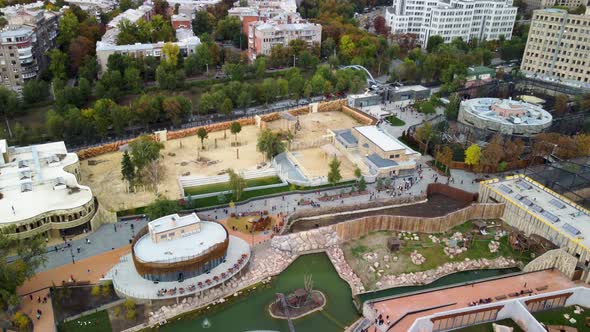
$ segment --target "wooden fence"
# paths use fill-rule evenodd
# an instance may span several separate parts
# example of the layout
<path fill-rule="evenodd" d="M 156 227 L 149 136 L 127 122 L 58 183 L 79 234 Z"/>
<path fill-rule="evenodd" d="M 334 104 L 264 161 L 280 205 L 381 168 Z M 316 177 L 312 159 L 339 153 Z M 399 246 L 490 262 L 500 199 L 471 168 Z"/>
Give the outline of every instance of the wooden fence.
<path fill-rule="evenodd" d="M 500 203 L 476 203 L 462 209 L 455 211 L 443 216 L 430 218 L 424 217 L 417 217 L 384 215 L 370 216 L 340 223 L 331 226 L 337 233 L 342 241 L 347 241 L 360 238 L 362 236 L 377 231 L 401 231 L 427 233 L 441 233 L 463 223 L 468 220 L 477 219 L 498 219 L 503 215 L 504 209 L 504 204 Z"/>

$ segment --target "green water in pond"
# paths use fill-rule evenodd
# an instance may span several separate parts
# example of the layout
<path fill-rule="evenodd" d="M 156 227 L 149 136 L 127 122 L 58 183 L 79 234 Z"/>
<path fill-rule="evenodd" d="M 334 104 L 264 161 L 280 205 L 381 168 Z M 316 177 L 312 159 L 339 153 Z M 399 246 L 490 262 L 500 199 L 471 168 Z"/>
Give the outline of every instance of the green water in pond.
<path fill-rule="evenodd" d="M 287 294 L 297 288 L 303 288 L 304 275 L 309 274 L 313 276 L 314 288 L 321 291 L 326 295 L 327 303 L 324 309 L 294 321 L 296 332 L 317 331 L 327 332 L 336 331 L 343 331 L 345 326 L 350 325 L 360 317 L 351 299 L 351 291 L 347 283 L 340 279 L 332 264 L 326 255 L 322 253 L 301 256 L 269 284 L 261 286 L 245 295 L 235 298 L 231 297 L 227 303 L 215 306 L 208 310 L 189 314 L 164 326 L 160 330 L 165 332 L 212 331 L 237 332 L 255 330 L 289 331 L 287 321 L 274 319 L 268 313 L 268 306 L 275 298 L 275 294 L 281 292 Z M 444 277 L 427 286 L 419 286 L 403 287 L 366 294 L 358 297 L 361 301 L 406 293 L 481 279 L 499 276 L 520 271 L 517 269 L 503 269 L 497 270 L 465 271 Z M 209 328 L 204 328 L 204 322 L 209 324 Z"/>
<path fill-rule="evenodd" d="M 259 287 L 246 296 L 240 296 L 236 301 L 226 304 L 219 305 L 197 316 L 184 318 L 163 326 L 160 330 L 177 332 L 190 331 L 214 331 L 235 332 L 253 330 L 289 331 L 287 321 L 270 318 L 267 307 L 275 298 L 275 294 L 281 292 L 287 294 L 297 288 L 303 288 L 304 275 L 309 274 L 313 275 L 314 288 L 321 291 L 326 295 L 327 303 L 323 311 L 314 313 L 294 321 L 296 331 L 343 331 L 345 327 L 354 322 L 359 316 L 351 300 L 351 291 L 347 283 L 340 279 L 329 259 L 325 254 L 310 254 L 299 258 L 269 284 Z M 206 318 L 210 324 L 208 329 L 203 328 L 203 323 Z"/>
<path fill-rule="evenodd" d="M 429 284 L 422 286 L 413 286 L 399 287 L 387 289 L 370 293 L 366 293 L 358 296 L 359 303 L 363 303 L 369 300 L 398 295 L 445 286 L 464 283 L 487 278 L 497 277 L 513 273 L 520 272 L 520 269 L 516 268 L 508 268 L 504 269 L 496 269 L 482 270 L 464 271 L 455 273 L 441 278 Z"/>

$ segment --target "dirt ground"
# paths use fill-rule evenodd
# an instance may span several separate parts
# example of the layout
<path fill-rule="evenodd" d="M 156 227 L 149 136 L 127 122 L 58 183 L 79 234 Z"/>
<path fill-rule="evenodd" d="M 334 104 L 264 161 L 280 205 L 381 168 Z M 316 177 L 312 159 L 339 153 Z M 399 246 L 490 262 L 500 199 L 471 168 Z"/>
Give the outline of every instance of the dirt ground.
<path fill-rule="evenodd" d="M 300 169 L 310 178 L 323 176 L 327 176 L 329 169 L 329 163 L 332 157 L 327 157 L 321 148 L 312 148 L 295 151 L 291 153 L 298 160 Z M 352 179 L 354 178 L 355 165 L 347 158 L 343 156 L 338 157 L 341 163 L 340 170 L 343 180 Z"/>
<path fill-rule="evenodd" d="M 225 141 L 223 132 L 215 132 L 209 133 L 209 138 L 205 140 L 205 150 L 197 151 L 201 146 L 199 138 L 195 136 L 164 142 L 165 147 L 162 151 L 164 170 L 163 180 L 159 185 L 159 192 L 169 199 L 180 198 L 181 193 L 177 177 L 184 174 L 210 176 L 215 175 L 226 169 L 239 166 L 239 170 L 249 170 L 256 169 L 257 165 L 263 161 L 262 155 L 256 151 L 256 142 L 259 129 L 255 126 L 245 126 L 238 135 L 239 149 L 239 164 L 236 163 L 236 148 L 229 145 L 234 141 L 234 136 L 228 131 Z M 147 205 L 156 198 L 154 191 L 150 190 L 140 190 L 131 194 L 125 192 L 125 186 L 120 173 L 121 166 L 122 152 L 114 152 L 86 160 L 81 162 L 82 184 L 90 186 L 102 205 L 110 210 L 120 210 Z M 199 156 L 210 161 L 209 165 L 197 161 Z M 99 161 L 97 165 L 91 166 L 87 161 Z M 215 139 L 217 139 L 217 148 L 215 148 Z"/>
<path fill-rule="evenodd" d="M 199 150 L 201 143 L 197 136 L 193 136 L 169 141 L 164 143 L 165 147 L 162 151 L 164 170 L 163 181 L 158 185 L 159 193 L 170 199 L 181 198 L 181 190 L 178 183 L 178 175 L 196 175 L 209 176 L 216 175 L 229 168 L 236 168 L 240 171 L 256 169 L 259 164 L 263 163 L 263 157 L 256 149 L 257 136 L 259 131 L 257 126 L 244 126 L 238 135 L 239 149 L 239 159 L 236 152 L 237 148 L 230 146 L 235 139 L 228 129 L 226 140 L 223 132 L 212 132 L 204 142 L 205 150 Z M 144 206 L 153 201 L 156 197 L 155 192 L 150 189 L 138 188 L 136 193 L 127 193 L 120 172 L 121 166 L 122 152 L 114 152 L 86 160 L 81 162 L 82 184 L 89 186 L 105 208 L 114 211 Z M 360 125 L 356 120 L 341 112 L 323 112 L 298 116 L 302 129 L 295 134 L 295 141 L 306 141 L 319 139 L 326 134 L 326 129 L 342 129 Z M 312 176 L 327 176 L 327 162 L 324 158 L 320 159 L 317 155 L 321 153 L 320 148 L 302 152 L 304 156 L 302 163 Z M 341 174 L 346 178 L 354 169 L 351 162 L 342 157 Z M 210 162 L 198 162 L 198 156 Z M 270 128 L 277 126 L 278 122 L 271 123 Z M 96 166 L 88 164 L 96 162 Z"/>
<path fill-rule="evenodd" d="M 361 212 L 344 215 L 337 215 L 319 218 L 312 221 L 299 221 L 291 226 L 291 232 L 298 232 L 307 230 L 322 226 L 326 226 L 349 220 L 374 215 L 398 215 L 405 216 L 434 217 L 441 216 L 462 208 L 467 205 L 463 202 L 455 199 L 451 197 L 440 194 L 433 194 L 428 197 L 427 203 L 415 204 L 375 211 Z"/>
<path fill-rule="evenodd" d="M 387 246 L 387 241 L 390 237 L 398 235 L 396 232 L 381 231 L 372 233 L 357 240 L 345 242 L 342 246 L 345 258 L 348 263 L 361 279 L 366 288 L 372 289 L 379 278 L 373 273 L 369 269 L 375 262 L 379 262 L 379 266 L 376 270 L 383 270 L 385 274 L 395 275 L 406 272 L 405 269 L 411 263 L 409 255 L 403 254 L 399 252 L 395 253 L 391 253 Z M 366 253 L 377 253 L 378 259 L 369 262 L 361 256 Z M 391 259 L 387 262 L 383 259 L 387 254 Z M 399 257 L 396 262 L 392 261 L 394 256 Z"/>
<path fill-rule="evenodd" d="M 299 119 L 301 126 L 301 130 L 296 133 L 295 138 L 297 140 L 305 140 L 316 139 L 326 135 L 326 129 L 337 130 L 342 129 L 346 129 L 362 125 L 362 124 L 351 117 L 341 112 L 319 112 L 317 113 L 312 113 L 304 116 L 300 116 Z"/>

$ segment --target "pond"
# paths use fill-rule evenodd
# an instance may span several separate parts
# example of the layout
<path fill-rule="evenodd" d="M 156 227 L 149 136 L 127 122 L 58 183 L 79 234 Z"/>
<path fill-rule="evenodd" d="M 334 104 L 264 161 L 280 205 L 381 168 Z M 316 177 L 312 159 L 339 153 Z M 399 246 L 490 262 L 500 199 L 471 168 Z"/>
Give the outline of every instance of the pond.
<path fill-rule="evenodd" d="M 164 326 L 160 330 L 173 332 L 204 331 L 241 331 L 258 330 L 289 331 L 287 321 L 272 319 L 268 312 L 268 306 L 275 298 L 275 294 L 281 292 L 287 294 L 297 288 L 302 288 L 305 274 L 312 274 L 314 289 L 320 290 L 326 295 L 327 303 L 323 311 L 314 313 L 294 321 L 295 329 L 299 331 L 342 331 L 360 317 L 351 299 L 352 295 L 350 288 L 338 275 L 330 261 L 324 253 L 301 256 L 277 277 L 273 278 L 270 284 L 260 286 L 248 294 L 234 299 L 233 297 L 226 303 L 214 307 L 203 312 L 191 313 Z M 362 301 L 466 282 L 486 278 L 501 276 L 520 271 L 514 268 L 506 269 L 459 272 L 442 278 L 427 286 L 418 286 L 402 287 L 365 294 L 358 297 Z"/>
<path fill-rule="evenodd" d="M 313 275 L 313 285 L 314 289 L 320 290 L 326 295 L 327 303 L 323 311 L 314 313 L 294 321 L 295 329 L 299 331 L 341 331 L 360 317 L 351 300 L 351 290 L 347 283 L 340 279 L 327 256 L 323 253 L 301 256 L 269 284 L 260 287 L 246 296 L 242 296 L 228 304 L 219 305 L 201 314 L 175 321 L 162 327 L 160 331 L 172 331 L 176 332 L 191 331 L 237 331 L 260 330 L 289 331 L 287 321 L 272 319 L 268 312 L 268 306 L 275 298 L 275 294 L 281 292 L 287 294 L 294 289 L 303 287 L 305 274 Z M 205 325 L 210 328 L 204 329 Z"/>
<path fill-rule="evenodd" d="M 365 301 L 398 295 L 440 287 L 469 282 L 486 278 L 492 278 L 520 272 L 520 268 L 506 268 L 502 269 L 475 270 L 459 272 L 445 276 L 429 284 L 422 286 L 409 286 L 392 288 L 363 294 L 357 296 L 359 303 L 364 303 Z"/>

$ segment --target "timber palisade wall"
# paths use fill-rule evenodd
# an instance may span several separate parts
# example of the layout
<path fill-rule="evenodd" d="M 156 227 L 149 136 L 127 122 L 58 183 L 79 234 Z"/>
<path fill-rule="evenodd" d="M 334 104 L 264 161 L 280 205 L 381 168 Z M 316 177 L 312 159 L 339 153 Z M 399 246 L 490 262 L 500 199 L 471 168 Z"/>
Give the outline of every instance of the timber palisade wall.
<path fill-rule="evenodd" d="M 498 219 L 504 214 L 504 204 L 496 203 L 474 203 L 464 208 L 439 217 L 414 217 L 404 216 L 382 215 L 370 216 L 344 222 L 330 226 L 338 235 L 341 241 L 347 241 L 357 239 L 372 232 L 379 231 L 402 231 L 428 233 L 441 233 L 461 224 L 469 220 L 478 219 Z"/>

